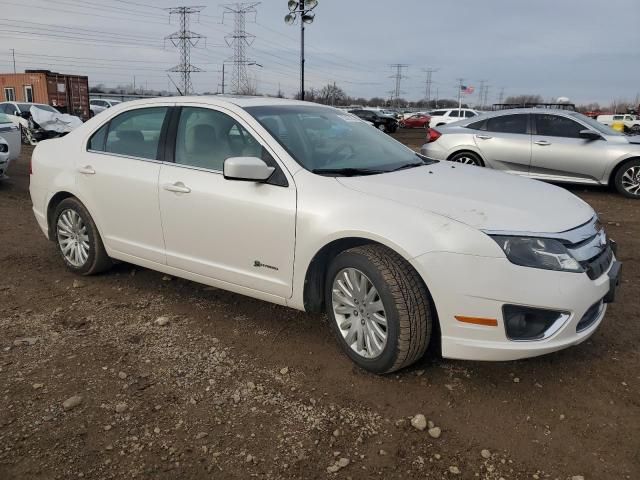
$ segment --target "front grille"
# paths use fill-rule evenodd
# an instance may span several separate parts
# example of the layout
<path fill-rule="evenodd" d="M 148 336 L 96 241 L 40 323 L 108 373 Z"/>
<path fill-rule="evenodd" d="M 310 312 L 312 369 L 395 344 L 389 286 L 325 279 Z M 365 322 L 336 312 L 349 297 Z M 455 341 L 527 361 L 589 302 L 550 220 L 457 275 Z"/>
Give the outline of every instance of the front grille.
<path fill-rule="evenodd" d="M 603 306 L 603 301 L 601 300 L 590 307 L 579 322 L 576 327 L 576 331 L 580 332 L 586 329 L 592 325 L 598 318 L 602 310 Z"/>
<path fill-rule="evenodd" d="M 606 245 L 608 246 L 599 254 L 595 257 L 585 262 L 582 262 L 582 266 L 584 267 L 589 278 L 593 280 L 598 278 L 608 270 L 613 259 L 613 252 L 610 245 Z"/>

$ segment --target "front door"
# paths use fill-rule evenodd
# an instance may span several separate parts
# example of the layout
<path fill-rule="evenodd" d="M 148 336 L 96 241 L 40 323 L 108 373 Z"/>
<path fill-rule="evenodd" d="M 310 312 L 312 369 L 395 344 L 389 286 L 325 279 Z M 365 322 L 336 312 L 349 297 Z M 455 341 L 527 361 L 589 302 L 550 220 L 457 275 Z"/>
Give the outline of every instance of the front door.
<path fill-rule="evenodd" d="M 158 199 L 158 178 L 160 171 L 161 135 L 169 107 L 164 105 L 130 110 L 115 117 L 93 134 L 86 147 L 76 158 L 76 184 L 80 198 L 91 213 L 100 231 L 107 249 L 137 258 L 159 263 L 165 263 L 164 248 Z M 119 258 L 127 259 L 120 254 Z"/>
<path fill-rule="evenodd" d="M 591 140 L 580 138 L 579 131 L 589 128 L 566 116 L 548 113 L 550 114 L 534 114 L 535 126 L 532 145 L 532 161 L 530 173 L 537 178 L 555 180 L 585 181 L 589 182 L 599 180 L 602 176 L 608 163 L 607 155 L 616 155 L 615 151 L 609 148 L 605 139 Z"/>
<path fill-rule="evenodd" d="M 286 180 L 276 184 L 226 180 L 223 175 L 223 163 L 226 158 L 240 156 L 260 157 L 275 167 L 280 168 L 264 146 L 258 142 L 237 117 L 212 108 L 186 106 L 181 108 L 175 139 L 174 163 L 163 163 L 160 174 L 160 205 L 168 265 L 230 284 L 286 298 L 291 296 L 295 240 L 296 192 L 292 181 L 285 178 L 282 169 L 278 173 Z"/>

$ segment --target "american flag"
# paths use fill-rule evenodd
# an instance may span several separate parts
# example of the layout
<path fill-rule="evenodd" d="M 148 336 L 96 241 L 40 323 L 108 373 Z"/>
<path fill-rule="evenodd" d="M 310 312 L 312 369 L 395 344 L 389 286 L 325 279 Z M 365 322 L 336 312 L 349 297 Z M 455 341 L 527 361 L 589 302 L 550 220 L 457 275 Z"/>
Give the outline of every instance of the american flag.
<path fill-rule="evenodd" d="M 460 87 L 462 95 L 463 94 L 471 94 L 474 92 L 474 88 L 473 86 L 461 85 Z"/>

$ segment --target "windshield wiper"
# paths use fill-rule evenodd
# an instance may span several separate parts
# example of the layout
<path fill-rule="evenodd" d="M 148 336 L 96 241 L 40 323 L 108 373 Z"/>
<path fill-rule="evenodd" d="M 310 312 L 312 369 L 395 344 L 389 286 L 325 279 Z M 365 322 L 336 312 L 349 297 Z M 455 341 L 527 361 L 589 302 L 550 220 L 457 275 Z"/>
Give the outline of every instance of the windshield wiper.
<path fill-rule="evenodd" d="M 317 174 L 324 175 L 333 175 L 333 174 L 350 177 L 350 176 L 371 175 L 383 173 L 387 173 L 387 170 L 381 170 L 362 168 L 347 167 L 343 168 L 339 168 L 313 169 L 312 172 Z"/>
<path fill-rule="evenodd" d="M 389 171 L 393 172 L 406 169 L 413 168 L 426 165 L 426 163 L 424 162 L 417 162 L 413 163 L 408 163 L 396 168 L 395 168 Z"/>

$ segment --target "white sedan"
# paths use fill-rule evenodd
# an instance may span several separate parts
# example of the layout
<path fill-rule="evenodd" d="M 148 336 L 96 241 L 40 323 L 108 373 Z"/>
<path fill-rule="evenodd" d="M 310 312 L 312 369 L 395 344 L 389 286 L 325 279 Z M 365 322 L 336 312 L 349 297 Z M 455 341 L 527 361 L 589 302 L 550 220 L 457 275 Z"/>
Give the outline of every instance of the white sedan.
<path fill-rule="evenodd" d="M 621 267 L 592 207 L 559 187 L 476 167 L 428 160 L 356 118 L 337 109 L 293 100 L 258 98 L 225 98 L 200 96 L 139 100 L 112 108 L 63 137 L 40 144 L 34 151 L 30 190 L 35 216 L 44 234 L 55 243 L 68 269 L 84 276 L 107 270 L 115 259 L 301 310 L 328 313 L 332 330 L 347 355 L 361 367 L 377 373 L 391 372 L 417 361 L 429 347 L 441 342 L 442 356 L 461 359 L 508 360 L 548 353 L 583 342 L 597 330 L 614 295 Z"/>

